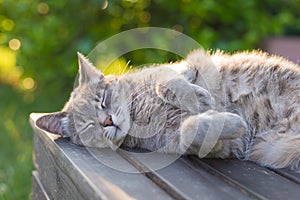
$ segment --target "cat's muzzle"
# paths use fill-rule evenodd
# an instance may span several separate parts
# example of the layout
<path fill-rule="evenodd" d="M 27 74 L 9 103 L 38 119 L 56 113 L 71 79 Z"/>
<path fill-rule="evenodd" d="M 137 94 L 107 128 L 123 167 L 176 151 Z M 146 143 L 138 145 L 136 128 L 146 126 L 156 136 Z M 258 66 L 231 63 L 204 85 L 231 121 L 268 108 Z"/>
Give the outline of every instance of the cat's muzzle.
<path fill-rule="evenodd" d="M 112 116 L 110 115 L 105 119 L 104 123 L 104 127 L 111 126 L 113 126 L 114 125 L 112 120 Z"/>

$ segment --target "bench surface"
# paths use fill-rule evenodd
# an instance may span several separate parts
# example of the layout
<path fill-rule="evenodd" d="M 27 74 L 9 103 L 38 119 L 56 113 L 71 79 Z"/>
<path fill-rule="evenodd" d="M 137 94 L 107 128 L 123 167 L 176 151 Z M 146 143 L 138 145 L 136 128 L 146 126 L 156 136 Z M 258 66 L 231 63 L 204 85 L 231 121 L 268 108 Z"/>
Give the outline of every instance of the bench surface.
<path fill-rule="evenodd" d="M 122 200 L 127 199 L 229 199 L 300 199 L 300 174 L 286 169 L 274 170 L 262 167 L 252 162 L 234 160 L 200 159 L 194 156 L 179 156 L 145 152 L 132 152 L 124 150 L 113 151 L 109 149 L 97 149 L 78 146 L 65 139 L 60 138 L 35 126 L 35 122 L 40 114 L 30 114 L 30 122 L 34 132 L 34 164 L 36 169 L 33 173 L 32 180 L 33 190 L 32 195 L 33 199 L 118 199 Z"/>

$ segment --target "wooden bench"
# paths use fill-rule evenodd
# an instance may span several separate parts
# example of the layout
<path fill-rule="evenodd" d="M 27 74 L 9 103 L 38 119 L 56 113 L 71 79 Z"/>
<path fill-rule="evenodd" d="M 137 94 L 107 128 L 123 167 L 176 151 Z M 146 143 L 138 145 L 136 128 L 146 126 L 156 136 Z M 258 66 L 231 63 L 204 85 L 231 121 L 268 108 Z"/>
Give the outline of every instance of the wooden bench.
<path fill-rule="evenodd" d="M 90 200 L 97 199 L 118 199 L 122 200 L 129 199 L 214 199 L 300 199 L 300 174 L 289 170 L 271 170 L 257 165 L 251 162 L 244 162 L 236 160 L 199 159 L 194 156 L 183 156 L 178 158 L 174 155 L 152 154 L 133 152 L 122 150 L 115 152 L 109 149 L 96 149 L 77 146 L 65 139 L 58 138 L 54 135 L 37 128 L 34 124 L 39 114 L 30 114 L 30 122 L 34 132 L 34 164 L 36 169 L 32 174 L 32 199 L 73 199 L 86 199 Z"/>

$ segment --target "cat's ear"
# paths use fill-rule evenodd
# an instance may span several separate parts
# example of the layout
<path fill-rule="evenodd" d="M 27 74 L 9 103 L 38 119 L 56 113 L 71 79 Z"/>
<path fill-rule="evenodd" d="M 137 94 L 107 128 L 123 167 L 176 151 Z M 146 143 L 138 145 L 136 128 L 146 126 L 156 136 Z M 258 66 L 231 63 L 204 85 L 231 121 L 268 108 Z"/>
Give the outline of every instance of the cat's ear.
<path fill-rule="evenodd" d="M 41 117 L 36 121 L 36 125 L 40 128 L 46 131 L 63 136 L 64 137 L 69 137 L 66 132 L 65 132 L 63 127 L 65 122 L 67 121 L 67 113 L 65 112 L 57 112 L 55 113 L 47 114 Z"/>
<path fill-rule="evenodd" d="M 99 71 L 90 63 L 88 59 L 84 57 L 81 53 L 78 52 L 79 71 L 79 84 L 87 83 L 92 80 L 101 79 L 105 78 L 104 77 L 104 75 Z"/>

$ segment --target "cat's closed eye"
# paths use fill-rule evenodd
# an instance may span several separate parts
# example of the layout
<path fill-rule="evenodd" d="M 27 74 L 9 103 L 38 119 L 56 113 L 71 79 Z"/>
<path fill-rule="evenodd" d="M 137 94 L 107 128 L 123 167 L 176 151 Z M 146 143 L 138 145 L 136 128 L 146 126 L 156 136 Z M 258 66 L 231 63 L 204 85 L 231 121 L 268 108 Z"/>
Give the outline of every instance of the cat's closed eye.
<path fill-rule="evenodd" d="M 101 101 L 100 107 L 101 109 L 105 109 L 106 108 L 105 101 L 105 96 L 102 97 L 102 99 L 98 93 L 94 99 L 95 102 L 100 103 Z"/>
<path fill-rule="evenodd" d="M 101 103 L 101 108 L 104 109 L 106 108 L 105 99 L 105 97 L 104 97 Z"/>
<path fill-rule="evenodd" d="M 111 93 L 107 90 L 105 90 L 103 94 L 103 96 L 101 104 L 101 108 L 104 109 L 108 108 L 110 104 L 111 98 L 110 100 L 111 96 Z"/>

